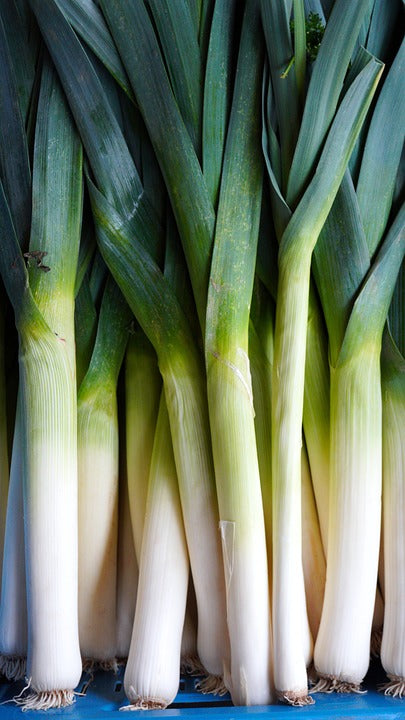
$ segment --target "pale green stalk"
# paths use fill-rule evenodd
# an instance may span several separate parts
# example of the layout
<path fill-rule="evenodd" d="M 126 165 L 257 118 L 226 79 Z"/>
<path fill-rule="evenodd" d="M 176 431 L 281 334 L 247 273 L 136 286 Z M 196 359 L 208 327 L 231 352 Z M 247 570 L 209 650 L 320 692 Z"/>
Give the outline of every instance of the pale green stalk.
<path fill-rule="evenodd" d="M 269 588 L 271 593 L 272 575 L 272 495 L 271 470 L 271 365 L 267 357 L 260 338 L 252 322 L 249 324 L 249 357 L 252 380 L 253 402 L 256 440 L 261 488 L 266 536 L 266 541 L 268 564 L 268 572 Z"/>
<path fill-rule="evenodd" d="M 126 459 L 129 500 L 135 549 L 138 564 L 140 560 L 150 465 L 162 382 L 155 351 L 141 329 L 136 329 L 130 336 L 126 352 L 125 363 L 126 439 Z"/>
<path fill-rule="evenodd" d="M 302 480 L 301 493 L 302 515 L 302 559 L 308 620 L 312 636 L 315 643 L 319 627 L 322 610 L 326 576 L 326 563 L 312 482 L 310 467 L 305 443 L 303 442 L 301 461 L 301 476 Z"/>
<path fill-rule="evenodd" d="M 309 307 L 306 340 L 305 373 L 303 415 L 303 426 L 317 511 L 317 520 L 319 524 L 324 552 L 326 553 L 328 530 L 329 502 L 330 448 L 330 374 L 329 370 L 327 333 L 318 301 L 315 295 L 314 287 L 310 286 Z"/>
<path fill-rule="evenodd" d="M 117 619 L 116 656 L 119 663 L 125 662 L 128 656 L 136 604 L 139 570 L 135 550 L 129 501 L 126 465 L 125 419 L 124 410 L 121 405 L 122 412 L 119 416 L 119 451 L 120 455 L 119 462 L 119 493 L 118 526 L 117 575 L 117 594 L 116 601 Z M 124 399 L 119 396 L 119 401 Z"/>

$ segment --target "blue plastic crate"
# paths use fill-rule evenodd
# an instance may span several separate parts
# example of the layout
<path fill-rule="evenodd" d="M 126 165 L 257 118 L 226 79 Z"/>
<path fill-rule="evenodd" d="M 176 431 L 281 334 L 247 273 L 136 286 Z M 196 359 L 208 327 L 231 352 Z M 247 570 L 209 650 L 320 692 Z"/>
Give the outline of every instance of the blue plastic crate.
<path fill-rule="evenodd" d="M 233 707 L 229 695 L 218 697 L 211 695 L 203 695 L 195 691 L 195 678 L 187 676 L 181 678 L 179 691 L 172 705 L 165 710 L 138 711 L 147 712 L 147 718 L 176 718 L 194 720 L 244 720 L 269 720 L 270 717 L 292 719 L 294 715 L 304 719 L 309 718 L 316 720 L 332 720 L 337 717 L 343 720 L 405 720 L 405 699 L 387 697 L 377 691 L 378 683 L 384 680 L 384 676 L 379 666 L 374 666 L 367 677 L 364 686 L 368 691 L 362 695 L 316 694 L 314 705 L 298 708 L 281 705 L 246 707 Z M 88 675 L 84 674 L 77 690 L 86 694 L 77 696 L 76 703 L 71 707 L 43 712 L 37 711 L 22 712 L 21 708 L 9 701 L 24 688 L 24 682 L 16 683 L 12 686 L 4 681 L 0 686 L 0 720 L 43 720 L 56 717 L 78 720 L 121 720 L 128 716 L 119 712 L 119 708 L 128 703 L 123 690 L 123 668 L 117 674 L 97 672 L 90 683 Z"/>

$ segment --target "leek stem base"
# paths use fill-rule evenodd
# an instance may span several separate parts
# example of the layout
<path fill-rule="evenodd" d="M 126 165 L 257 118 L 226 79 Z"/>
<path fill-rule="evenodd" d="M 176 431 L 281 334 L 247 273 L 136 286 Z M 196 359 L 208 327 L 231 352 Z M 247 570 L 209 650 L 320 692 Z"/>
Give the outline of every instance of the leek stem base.
<path fill-rule="evenodd" d="M 319 692 L 326 693 L 338 692 L 339 693 L 353 693 L 362 694 L 367 691 L 361 689 L 361 685 L 358 683 L 342 680 L 338 677 L 330 675 L 319 675 L 316 684 L 311 689 L 311 694 Z"/>
<path fill-rule="evenodd" d="M 13 699 L 16 704 L 22 707 L 22 710 L 26 711 L 35 710 L 45 710 L 71 706 L 75 701 L 75 692 L 72 690 L 54 690 L 50 691 L 42 691 L 40 692 L 32 691 L 27 695 L 22 697 L 18 696 Z"/>
<path fill-rule="evenodd" d="M 167 702 L 163 700 L 155 698 L 144 698 L 136 694 L 134 688 L 131 686 L 129 689 L 130 700 L 130 704 L 121 707 L 120 710 L 123 711 L 153 710 L 164 710 L 167 706 Z"/>
<path fill-rule="evenodd" d="M 91 675 L 95 672 L 100 670 L 108 672 L 112 671 L 117 675 L 119 662 L 116 657 L 102 660 L 91 658 L 83 658 L 83 671 Z"/>
<path fill-rule="evenodd" d="M 225 685 L 222 677 L 217 675 L 207 674 L 203 678 L 195 683 L 195 690 L 203 694 L 210 694 L 222 696 L 227 694 L 228 690 Z"/>
<path fill-rule="evenodd" d="M 197 655 L 186 655 L 181 657 L 181 661 L 180 672 L 188 675 L 195 676 L 206 675 L 206 671 L 199 658 Z"/>
<path fill-rule="evenodd" d="M 288 704 L 295 707 L 301 707 L 314 704 L 314 700 L 308 693 L 307 689 L 303 689 L 302 691 L 277 691 L 277 697 L 280 701 Z"/>
<path fill-rule="evenodd" d="M 25 677 L 26 673 L 26 657 L 10 655 L 0 654 L 0 674 L 6 677 L 7 680 L 12 681 L 16 681 L 21 679 Z"/>
<path fill-rule="evenodd" d="M 388 679 L 389 677 L 389 682 L 383 684 L 379 686 L 379 690 L 383 691 L 385 695 L 387 695 L 400 698 L 405 697 L 405 678 L 396 676 L 395 675 L 387 674 Z"/>

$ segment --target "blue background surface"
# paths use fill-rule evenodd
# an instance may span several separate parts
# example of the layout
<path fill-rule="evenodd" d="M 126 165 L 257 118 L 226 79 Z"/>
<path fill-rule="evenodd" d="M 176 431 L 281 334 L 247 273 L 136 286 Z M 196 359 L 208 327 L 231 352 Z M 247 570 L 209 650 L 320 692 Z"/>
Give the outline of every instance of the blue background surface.
<path fill-rule="evenodd" d="M 343 720 L 405 720 L 405 699 L 387 697 L 377 691 L 378 684 L 384 681 L 384 674 L 378 665 L 374 665 L 367 677 L 363 687 L 368 691 L 360 695 L 316 694 L 314 705 L 301 708 L 295 708 L 283 705 L 274 705 L 267 707 L 232 707 L 229 696 L 221 698 L 210 695 L 202 695 L 194 690 L 195 679 L 191 677 L 182 677 L 178 694 L 173 704 L 164 711 L 153 710 L 147 711 L 147 718 L 169 718 L 217 720 L 268 720 L 273 716 L 278 720 L 282 718 L 292 720 L 293 716 L 307 720 L 311 717 L 315 720 L 332 720 L 337 717 Z M 43 712 L 35 711 L 23 711 L 12 702 L 8 702 L 24 688 L 24 682 L 16 683 L 12 686 L 4 681 L 0 683 L 0 720 L 43 720 L 57 717 L 72 720 L 122 720 L 133 716 L 119 712 L 119 708 L 129 703 L 125 697 L 122 682 L 124 672 L 122 668 L 118 674 L 97 672 L 89 685 L 89 676 L 84 674 L 76 691 L 86 691 L 84 696 L 77 696 L 75 704 L 71 707 Z"/>

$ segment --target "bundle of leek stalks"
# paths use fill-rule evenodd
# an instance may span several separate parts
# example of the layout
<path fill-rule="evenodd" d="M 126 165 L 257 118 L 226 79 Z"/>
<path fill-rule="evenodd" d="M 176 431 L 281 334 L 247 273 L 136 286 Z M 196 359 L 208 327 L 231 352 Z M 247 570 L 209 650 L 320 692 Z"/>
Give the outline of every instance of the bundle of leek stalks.
<path fill-rule="evenodd" d="M 236 705 L 310 704 L 316 691 L 360 692 L 373 653 L 380 654 L 390 695 L 405 695 L 405 347 L 403 149 L 405 121 L 403 3 L 399 0 L 44 0 L 0 0 L 0 246 L 1 293 L 0 422 L 0 549 L 2 561 L 0 616 L 0 670 L 9 679 L 26 678 L 25 690 L 14 699 L 27 710 L 71 705 L 83 670 L 112 669 L 125 662 L 126 708 L 165 708 L 176 697 L 180 671 L 198 674 L 201 692 L 228 693 Z"/>

